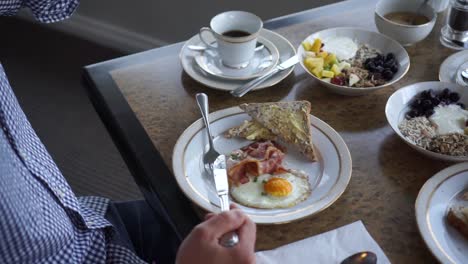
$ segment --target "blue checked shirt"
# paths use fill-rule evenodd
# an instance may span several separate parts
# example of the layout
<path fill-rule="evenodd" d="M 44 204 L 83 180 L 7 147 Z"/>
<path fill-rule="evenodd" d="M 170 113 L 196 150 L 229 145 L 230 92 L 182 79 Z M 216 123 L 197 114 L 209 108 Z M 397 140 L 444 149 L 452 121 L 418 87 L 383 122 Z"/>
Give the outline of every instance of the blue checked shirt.
<path fill-rule="evenodd" d="M 17 101 L 7 79 L 4 69 L 0 63 L 0 258 L 0 263 L 144 263 L 131 250 L 117 244 L 114 228 L 104 217 L 109 203 L 107 199 L 96 197 L 76 197 L 31 126 Z M 14 15 L 22 7 L 28 7 L 40 22 L 54 22 L 69 17 L 78 5 L 78 0 L 0 0 L 0 15 Z"/>

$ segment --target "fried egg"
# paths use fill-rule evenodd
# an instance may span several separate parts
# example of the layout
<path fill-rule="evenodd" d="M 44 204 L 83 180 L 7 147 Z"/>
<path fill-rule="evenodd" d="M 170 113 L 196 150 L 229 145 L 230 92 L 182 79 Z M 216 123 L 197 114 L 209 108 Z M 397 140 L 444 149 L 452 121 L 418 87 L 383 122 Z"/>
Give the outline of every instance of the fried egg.
<path fill-rule="evenodd" d="M 277 175 L 264 174 L 257 177 L 249 176 L 249 182 L 238 186 L 231 186 L 231 195 L 234 200 L 240 204 L 250 207 L 270 209 L 275 208 L 286 208 L 291 207 L 308 198 L 311 192 L 311 188 L 307 176 L 292 171 Z"/>

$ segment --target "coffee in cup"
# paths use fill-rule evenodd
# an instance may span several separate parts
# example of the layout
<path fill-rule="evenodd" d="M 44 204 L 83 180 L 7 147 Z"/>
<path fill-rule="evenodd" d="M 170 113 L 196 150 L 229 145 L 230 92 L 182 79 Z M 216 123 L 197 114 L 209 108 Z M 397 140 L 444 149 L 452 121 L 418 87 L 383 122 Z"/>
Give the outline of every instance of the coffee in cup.
<path fill-rule="evenodd" d="M 242 11 L 229 11 L 217 15 L 210 21 L 210 27 L 202 27 L 199 34 L 201 40 L 208 48 L 217 50 L 223 64 L 228 67 L 235 68 L 242 68 L 247 66 L 254 55 L 258 35 L 263 26 L 262 20 L 254 14 Z M 205 32 L 211 34 L 215 40 L 215 44 L 208 41 L 204 35 Z"/>

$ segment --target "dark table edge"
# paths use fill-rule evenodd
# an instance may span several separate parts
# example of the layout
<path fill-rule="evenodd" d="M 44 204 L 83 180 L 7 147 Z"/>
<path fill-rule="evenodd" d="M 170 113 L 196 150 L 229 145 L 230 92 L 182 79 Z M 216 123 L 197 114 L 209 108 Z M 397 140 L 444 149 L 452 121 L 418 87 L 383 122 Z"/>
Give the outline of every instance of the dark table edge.
<path fill-rule="evenodd" d="M 119 68 L 133 65 L 144 61 L 150 55 L 163 57 L 170 53 L 179 51 L 184 43 L 178 43 L 159 48 L 142 52 L 87 66 L 84 68 L 83 77 L 91 100 L 96 110 L 120 152 L 141 191 L 152 208 L 168 219 L 181 241 L 200 220 L 194 211 L 190 201 L 179 189 L 175 179 L 163 160 L 159 152 L 154 145 L 111 76 L 109 72 Z M 328 15 L 334 10 L 351 6 L 359 1 L 361 5 L 364 0 L 349 0 L 266 21 L 264 27 L 271 30 L 282 27 L 304 22 L 313 18 Z M 95 84 L 99 82 L 99 87 Z"/>

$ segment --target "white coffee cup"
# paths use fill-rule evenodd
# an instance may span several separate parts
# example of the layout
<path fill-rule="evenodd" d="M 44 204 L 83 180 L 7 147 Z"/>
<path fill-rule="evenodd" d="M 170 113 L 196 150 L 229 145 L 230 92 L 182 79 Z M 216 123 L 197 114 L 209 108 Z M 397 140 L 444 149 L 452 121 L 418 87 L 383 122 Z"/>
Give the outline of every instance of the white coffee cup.
<path fill-rule="evenodd" d="M 206 27 L 201 28 L 199 35 L 202 42 L 209 48 L 216 49 L 224 65 L 233 68 L 242 68 L 247 66 L 254 55 L 258 35 L 263 26 L 262 20 L 254 14 L 242 11 L 229 11 L 217 15 L 213 17 L 210 23 L 210 28 Z M 214 37 L 216 41 L 215 45 L 206 40 L 203 35 L 204 32 L 211 33 Z"/>

